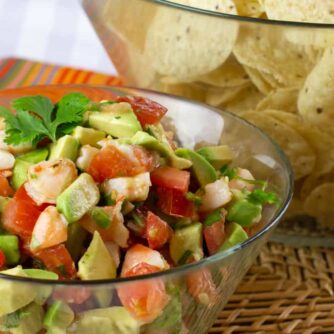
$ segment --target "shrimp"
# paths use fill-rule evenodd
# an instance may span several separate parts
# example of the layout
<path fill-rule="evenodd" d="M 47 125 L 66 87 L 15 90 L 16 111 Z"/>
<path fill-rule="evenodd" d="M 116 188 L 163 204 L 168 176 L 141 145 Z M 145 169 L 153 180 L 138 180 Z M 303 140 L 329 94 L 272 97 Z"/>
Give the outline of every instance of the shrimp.
<path fill-rule="evenodd" d="M 57 159 L 49 161 L 44 161 L 29 167 L 28 172 L 28 181 L 25 185 L 25 188 L 29 196 L 39 205 L 43 203 L 55 204 L 57 198 L 77 177 L 77 170 L 74 163 L 68 159 Z"/>
<path fill-rule="evenodd" d="M 121 276 L 123 276 L 133 268 L 142 263 L 146 263 L 150 265 L 158 268 L 161 270 L 166 270 L 170 268 L 167 262 L 159 252 L 155 250 L 149 248 L 140 244 L 136 244 L 130 248 L 127 252 L 123 263 Z"/>
<path fill-rule="evenodd" d="M 13 146 L 12 145 L 8 145 L 5 141 L 6 135 L 5 130 L 0 129 L 0 149 L 6 151 L 7 151 L 13 154 L 17 154 L 24 153 L 32 150 L 32 145 L 29 143 L 22 144 Z"/>
<path fill-rule="evenodd" d="M 237 178 L 233 179 L 229 182 L 229 187 L 232 189 L 236 189 L 241 190 L 245 189 L 249 191 L 255 190 L 254 189 L 254 185 L 244 180 L 254 181 L 255 179 L 248 169 L 237 168 L 237 177 L 239 177 L 243 179 L 245 179 L 243 180 Z"/>
<path fill-rule="evenodd" d="M 232 194 L 226 179 L 224 177 L 214 182 L 209 184 L 204 187 L 205 192 L 202 199 L 202 204 L 199 211 L 207 211 L 214 210 L 230 202 L 232 198 Z"/>
<path fill-rule="evenodd" d="M 0 149 L 0 170 L 9 170 L 13 168 L 15 163 L 15 159 L 14 155 L 4 150 Z"/>

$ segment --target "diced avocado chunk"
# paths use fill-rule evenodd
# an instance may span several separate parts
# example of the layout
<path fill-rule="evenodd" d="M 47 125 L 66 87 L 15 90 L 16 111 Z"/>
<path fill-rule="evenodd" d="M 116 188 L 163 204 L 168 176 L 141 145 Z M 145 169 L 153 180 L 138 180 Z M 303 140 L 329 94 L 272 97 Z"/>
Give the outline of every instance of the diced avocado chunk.
<path fill-rule="evenodd" d="M 248 239 L 248 235 L 240 225 L 236 223 L 230 223 L 227 225 L 226 232 L 227 236 L 226 239 L 220 248 L 219 251 L 223 251 L 228 249 Z"/>
<path fill-rule="evenodd" d="M 49 271 L 41 269 L 38 269 L 32 268 L 30 269 L 23 269 L 24 271 L 27 275 L 29 277 L 37 279 L 54 280 L 58 280 L 58 276 L 56 273 Z"/>
<path fill-rule="evenodd" d="M 12 334 L 36 334 L 42 329 L 43 325 L 42 320 L 43 320 L 44 312 L 43 307 L 35 303 L 31 303 L 25 307 L 12 313 L 0 318 L 0 330 L 8 332 Z"/>
<path fill-rule="evenodd" d="M 234 155 L 229 146 L 225 145 L 220 145 L 216 146 L 211 146 L 203 147 L 197 150 L 196 152 L 200 154 L 202 156 L 208 161 L 217 169 L 218 169 L 225 165 L 230 163 L 234 158 Z"/>
<path fill-rule="evenodd" d="M 66 247 L 74 261 L 77 261 L 81 255 L 82 249 L 83 249 L 83 245 L 88 234 L 88 232 L 82 228 L 78 222 L 77 222 L 70 224 L 68 227 L 68 235 L 66 243 Z"/>
<path fill-rule="evenodd" d="M 200 260 L 203 256 L 203 251 L 202 242 L 203 244 L 202 235 L 202 223 L 195 223 L 188 226 L 179 229 L 175 231 L 170 241 L 170 249 L 169 247 L 171 257 L 175 264 L 178 264 L 181 259 L 185 253 L 189 253 L 196 260 Z"/>
<path fill-rule="evenodd" d="M 27 176 L 28 170 L 30 166 L 40 162 L 46 160 L 47 157 L 49 153 L 48 149 L 44 148 L 42 149 L 35 150 L 17 157 L 15 163 L 13 170 L 13 174 L 11 180 L 11 184 L 16 191 L 27 179 Z"/>
<path fill-rule="evenodd" d="M 54 333 L 60 332 L 62 329 L 65 334 L 66 332 L 66 328 L 70 326 L 74 319 L 74 313 L 70 307 L 65 303 L 61 301 L 55 301 L 48 309 L 45 315 L 43 322 L 44 328 L 46 328 L 49 334 Z"/>
<path fill-rule="evenodd" d="M 217 173 L 213 166 L 202 156 L 194 151 L 186 148 L 179 148 L 174 152 L 179 156 L 188 159 L 192 162 L 192 168 L 193 172 L 197 179 L 199 183 L 202 187 L 207 184 L 215 182 L 217 179 Z"/>
<path fill-rule="evenodd" d="M 4 208 L 9 201 L 11 199 L 6 197 L 1 196 L 0 197 L 0 215 L 3 212 Z"/>
<path fill-rule="evenodd" d="M 57 209 L 65 216 L 66 220 L 70 223 L 77 221 L 81 218 L 95 206 L 98 202 L 100 198 L 99 190 L 93 179 L 90 175 L 86 173 L 82 173 L 67 189 L 58 196 L 57 201 Z"/>
<path fill-rule="evenodd" d="M 227 219 L 230 221 L 235 222 L 241 225 L 241 226 L 248 227 L 258 223 L 261 218 L 262 208 L 262 204 L 252 202 L 246 199 L 241 199 L 234 202 L 229 209 Z"/>
<path fill-rule="evenodd" d="M 181 158 L 183 157 L 178 157 L 170 146 L 160 141 L 147 133 L 142 131 L 138 131 L 131 139 L 130 142 L 131 144 L 143 146 L 149 150 L 153 150 L 156 151 L 166 158 L 171 166 L 180 169 L 186 169 L 191 167 L 192 163 L 187 159 Z"/>
<path fill-rule="evenodd" d="M 17 236 L 13 235 L 0 235 L 0 249 L 4 252 L 6 260 L 6 264 L 11 265 L 15 265 L 19 262 L 20 258 L 19 240 Z"/>
<path fill-rule="evenodd" d="M 0 304 L 0 316 L 5 316 L 3 315 L 9 314 L 31 303 L 35 299 L 36 295 L 36 290 L 31 288 L 31 285 L 6 279 L 0 278 L 0 296 L 5 296 L 5 298 L 2 298 Z M 0 272 L 2 274 L 14 276 L 28 277 L 24 271 L 21 266 L 16 266 L 16 267 L 6 270 Z"/>
<path fill-rule="evenodd" d="M 83 280 L 111 279 L 116 277 L 116 266 L 114 261 L 108 250 L 105 245 L 99 233 L 95 231 L 91 242 L 87 250 L 79 261 L 78 266 L 78 276 Z"/>
<path fill-rule="evenodd" d="M 90 145 L 96 147 L 98 147 L 97 143 L 101 140 L 106 137 L 106 133 L 105 132 L 96 130 L 91 128 L 87 128 L 79 126 L 77 126 L 74 130 L 72 135 L 75 138 L 79 141 L 80 145 Z"/>
<path fill-rule="evenodd" d="M 58 276 L 56 273 L 45 270 L 39 269 L 23 269 L 27 276 L 33 278 L 37 279 L 58 280 Z M 36 296 L 34 300 L 38 305 L 43 305 L 52 293 L 52 288 L 53 287 L 49 286 L 40 285 L 35 288 L 36 292 Z"/>
<path fill-rule="evenodd" d="M 36 164 L 42 161 L 46 160 L 47 156 L 48 156 L 49 152 L 47 148 L 40 148 L 42 149 L 37 149 L 24 154 L 18 156 L 16 159 L 24 160 L 25 161 L 33 163 L 31 164 Z"/>
<path fill-rule="evenodd" d="M 140 323 L 133 318 L 127 310 L 123 307 L 112 307 L 106 308 L 96 309 L 84 312 L 80 314 L 76 329 L 74 332 L 76 334 L 92 334 L 90 333 L 99 334 L 113 333 L 122 334 L 139 334 L 140 328 Z"/>
<path fill-rule="evenodd" d="M 50 154 L 48 159 L 50 160 L 62 158 L 67 158 L 73 161 L 75 161 L 77 157 L 79 148 L 79 143 L 77 139 L 70 135 L 66 135 L 56 140 L 58 141 L 50 145 Z"/>
<path fill-rule="evenodd" d="M 96 112 L 92 113 L 89 117 L 89 125 L 94 128 L 98 130 L 103 131 L 112 136 L 118 138 L 127 137 L 131 137 L 138 131 L 142 129 L 140 124 L 129 103 L 122 103 L 109 104 L 107 109 L 103 112 Z"/>
<path fill-rule="evenodd" d="M 95 207 L 90 211 L 90 215 L 91 217 L 98 226 L 104 229 L 106 229 L 110 226 L 111 222 L 111 219 L 104 209 L 100 207 Z"/>
<path fill-rule="evenodd" d="M 182 306 L 180 293 L 179 289 L 175 286 L 170 283 L 167 287 L 167 291 L 171 300 L 169 302 L 163 311 L 160 316 L 147 326 L 148 329 L 156 329 L 163 330 L 168 329 L 168 333 L 174 333 L 181 329 L 182 323 Z"/>

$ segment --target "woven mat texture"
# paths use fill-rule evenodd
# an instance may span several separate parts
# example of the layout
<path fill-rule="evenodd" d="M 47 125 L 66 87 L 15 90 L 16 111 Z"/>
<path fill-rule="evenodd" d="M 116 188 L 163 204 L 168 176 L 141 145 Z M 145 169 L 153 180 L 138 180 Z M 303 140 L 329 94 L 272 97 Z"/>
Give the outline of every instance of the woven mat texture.
<path fill-rule="evenodd" d="M 334 334 L 334 295 L 333 291 L 334 273 L 334 250 L 323 248 L 295 248 L 276 243 L 269 243 L 263 250 L 229 302 L 219 316 L 209 333 L 232 334 L 270 334 L 308 334 L 319 333 Z M 0 89 L 42 84 L 83 84 L 120 85 L 122 81 L 118 78 L 94 72 L 19 59 L 11 59 L 0 60 Z"/>

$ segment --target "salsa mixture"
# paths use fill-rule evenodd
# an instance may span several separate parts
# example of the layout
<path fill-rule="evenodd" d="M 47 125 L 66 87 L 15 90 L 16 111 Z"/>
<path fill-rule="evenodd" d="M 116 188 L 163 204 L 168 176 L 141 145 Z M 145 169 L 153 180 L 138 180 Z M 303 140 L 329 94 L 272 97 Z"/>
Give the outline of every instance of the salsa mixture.
<path fill-rule="evenodd" d="M 69 93 L 54 105 L 46 96 L 27 96 L 13 100 L 11 105 L 14 113 L 0 106 L 0 138 L 0 273 L 40 279 L 69 280 L 101 280 L 155 273 L 177 266 L 195 262 L 213 254 L 224 251 L 248 239 L 253 227 L 261 222 L 263 206 L 276 204 L 278 199 L 275 193 L 267 191 L 267 182 L 255 179 L 250 170 L 231 166 L 234 156 L 227 145 L 204 145 L 195 149 L 179 147 L 171 131 L 165 130 L 160 121 L 167 111 L 165 107 L 144 97 L 134 96 L 118 96 L 111 100 L 93 102 L 81 93 Z M 137 287 L 131 285 L 118 289 L 118 298 L 134 318 L 149 322 L 157 318 L 171 299 L 159 280 Z M 210 289 L 206 297 L 198 294 L 199 281 L 210 282 L 210 273 L 204 271 L 202 276 L 190 276 L 187 283 L 190 294 L 208 304 L 216 297 Z M 149 289 L 157 291 L 149 308 L 148 302 L 140 304 Z M 0 317 L 18 309 L 10 303 L 0 308 Z"/>

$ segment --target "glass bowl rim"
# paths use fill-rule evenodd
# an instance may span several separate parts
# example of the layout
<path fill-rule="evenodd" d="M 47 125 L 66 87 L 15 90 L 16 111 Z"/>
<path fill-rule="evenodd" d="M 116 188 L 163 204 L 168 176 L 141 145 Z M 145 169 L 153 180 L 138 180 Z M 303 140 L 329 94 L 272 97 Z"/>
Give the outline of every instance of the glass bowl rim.
<path fill-rule="evenodd" d="M 38 285 L 48 285 L 66 287 L 99 287 L 103 285 L 116 285 L 131 282 L 135 282 L 148 280 L 156 278 L 163 278 L 192 271 L 210 265 L 230 256 L 247 247 L 263 235 L 269 232 L 279 221 L 286 211 L 292 199 L 294 187 L 294 177 L 291 164 L 289 160 L 279 145 L 264 132 L 260 129 L 248 121 L 230 112 L 217 109 L 204 103 L 185 98 L 148 89 L 139 88 L 128 86 L 115 86 L 74 84 L 59 84 L 55 85 L 37 85 L 33 88 L 38 89 L 58 87 L 84 88 L 84 87 L 108 90 L 115 92 L 119 91 L 123 93 L 130 94 L 137 92 L 147 93 L 159 96 L 163 96 L 203 107 L 209 111 L 223 116 L 225 115 L 246 126 L 256 132 L 262 137 L 264 141 L 269 142 L 278 155 L 282 162 L 287 175 L 287 188 L 286 197 L 282 200 L 279 208 L 273 218 L 259 231 L 243 242 L 234 246 L 227 250 L 204 258 L 197 262 L 192 263 L 179 266 L 163 271 L 150 274 L 110 279 L 88 280 L 61 280 L 39 279 L 30 277 L 14 276 L 0 273 L 0 279 Z M 6 91 L 13 91 L 17 88 L 12 89 L 6 89 Z M 28 87 L 19 87 L 23 89 Z"/>
<path fill-rule="evenodd" d="M 154 3 L 173 8 L 182 10 L 187 12 L 191 12 L 204 15 L 216 17 L 220 17 L 228 20 L 261 24 L 277 26 L 290 27 L 310 28 L 327 29 L 334 29 L 334 24 L 328 23 L 304 22 L 295 21 L 277 20 L 259 18 L 244 16 L 239 15 L 235 14 L 222 13 L 198 8 L 173 2 L 170 0 L 142 0 L 144 1 Z"/>

